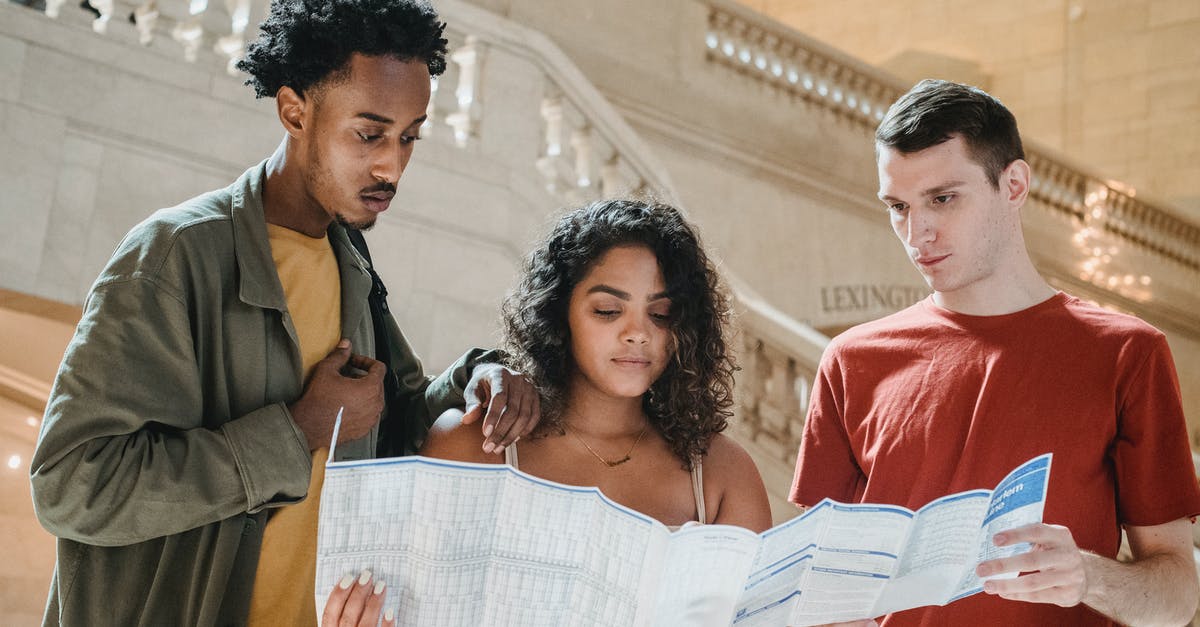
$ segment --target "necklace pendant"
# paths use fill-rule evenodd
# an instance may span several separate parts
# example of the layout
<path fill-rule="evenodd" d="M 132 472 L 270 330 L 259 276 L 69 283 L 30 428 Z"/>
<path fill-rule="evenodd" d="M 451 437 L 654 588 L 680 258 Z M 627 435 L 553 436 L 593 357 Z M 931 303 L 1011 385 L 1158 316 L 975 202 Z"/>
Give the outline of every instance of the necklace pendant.
<path fill-rule="evenodd" d="M 627 462 L 631 460 L 631 457 L 627 455 L 623 458 L 618 460 L 612 461 L 606 460 L 602 460 L 608 467 L 612 468 Z"/>

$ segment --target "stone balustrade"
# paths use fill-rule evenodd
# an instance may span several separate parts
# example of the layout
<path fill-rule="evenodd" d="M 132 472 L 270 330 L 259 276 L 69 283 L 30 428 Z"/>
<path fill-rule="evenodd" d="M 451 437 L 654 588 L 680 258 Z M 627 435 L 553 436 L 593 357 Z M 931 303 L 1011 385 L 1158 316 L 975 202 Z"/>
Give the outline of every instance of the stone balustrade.
<path fill-rule="evenodd" d="M 558 84 L 554 72 L 547 72 L 540 114 L 544 144 L 534 163 L 547 189 L 566 203 L 575 204 L 596 198 L 649 192 L 645 178 L 638 174 L 639 168 L 626 157 L 631 147 L 620 145 L 610 130 L 615 116 L 600 116 L 584 101 L 599 94 L 579 94 L 581 85 L 589 85 L 581 75 L 569 77 L 570 85 Z M 116 0 L 91 0 L 98 15 L 91 20 L 93 31 L 117 38 L 136 39 L 141 45 L 174 47 L 188 62 L 222 62 L 228 74 L 238 76 L 236 65 L 247 45 L 247 27 L 266 16 L 268 3 L 264 0 L 147 0 L 141 4 Z M 508 29 L 496 28 L 494 16 L 461 1 L 437 5 L 448 22 L 446 34 L 449 44 L 447 73 L 433 80 L 426 132 L 435 133 L 446 127 L 459 147 L 465 147 L 478 136 L 483 104 L 479 98 L 485 56 L 490 45 L 513 49 L 528 48 L 528 44 L 512 38 Z M 45 11 L 47 17 L 80 20 L 88 14 L 69 4 L 64 12 L 62 0 L 48 0 Z M 545 40 L 546 49 L 554 48 Z"/>
<path fill-rule="evenodd" d="M 753 444 L 760 456 L 765 455 L 768 459 L 757 459 L 761 468 L 766 460 L 790 472 L 798 451 L 812 386 L 821 354 L 829 339 L 807 325 L 801 324 L 775 308 L 746 286 L 738 284 L 736 277 L 729 277 L 737 309 L 739 336 L 736 344 L 740 369 L 736 376 L 737 417 L 733 427 L 742 442 Z"/>

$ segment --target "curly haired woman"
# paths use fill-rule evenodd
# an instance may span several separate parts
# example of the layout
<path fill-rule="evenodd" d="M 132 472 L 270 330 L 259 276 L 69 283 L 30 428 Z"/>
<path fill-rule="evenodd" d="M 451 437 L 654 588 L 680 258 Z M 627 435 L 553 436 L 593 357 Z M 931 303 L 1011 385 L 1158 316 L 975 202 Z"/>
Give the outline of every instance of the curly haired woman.
<path fill-rule="evenodd" d="M 541 393 L 542 423 L 529 437 L 504 449 L 480 449 L 484 435 L 478 423 L 462 424 L 460 411 L 451 410 L 438 418 L 422 450 L 423 455 L 471 462 L 508 463 L 530 474 L 565 484 L 596 487 L 613 500 L 675 528 L 689 522 L 733 524 L 759 532 L 771 526 L 771 515 L 761 479 L 752 459 L 736 442 L 721 434 L 731 413 L 734 367 L 723 335 L 730 312 L 716 273 L 693 230 L 673 207 L 654 203 L 614 200 L 597 202 L 566 214 L 528 258 L 523 278 L 503 306 L 509 364 L 529 374 Z"/>

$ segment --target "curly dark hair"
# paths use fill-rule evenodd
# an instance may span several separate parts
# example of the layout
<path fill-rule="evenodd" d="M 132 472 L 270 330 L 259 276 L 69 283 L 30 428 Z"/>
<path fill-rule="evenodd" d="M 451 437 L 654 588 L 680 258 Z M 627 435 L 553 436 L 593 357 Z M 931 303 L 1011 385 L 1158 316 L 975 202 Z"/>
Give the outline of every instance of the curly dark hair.
<path fill-rule="evenodd" d="M 251 76 L 245 83 L 254 87 L 257 97 L 274 97 L 281 87 L 288 86 L 300 94 L 330 78 L 338 78 L 347 68 L 351 54 L 358 53 L 370 56 L 389 55 L 404 61 L 419 60 L 426 63 L 432 76 L 440 75 L 445 69 L 446 40 L 442 36 L 445 25 L 427 2 L 414 0 L 273 0 L 268 17 L 262 23 L 260 37 L 248 46 L 245 56 L 236 66 Z"/>
<path fill-rule="evenodd" d="M 671 301 L 669 323 L 675 355 L 658 380 L 643 397 L 643 410 L 687 470 L 706 452 L 713 436 L 726 428 L 731 412 L 734 363 L 727 349 L 725 331 L 731 314 L 728 299 L 696 233 L 675 208 L 661 203 L 606 199 L 566 213 L 543 242 L 527 257 L 521 281 L 504 302 L 505 348 L 512 366 L 528 374 L 536 384 L 543 399 L 542 418 L 534 437 L 564 432 L 562 420 L 573 363 L 569 349 L 568 306 L 573 289 L 610 248 L 623 245 L 645 245 L 657 258 Z"/>

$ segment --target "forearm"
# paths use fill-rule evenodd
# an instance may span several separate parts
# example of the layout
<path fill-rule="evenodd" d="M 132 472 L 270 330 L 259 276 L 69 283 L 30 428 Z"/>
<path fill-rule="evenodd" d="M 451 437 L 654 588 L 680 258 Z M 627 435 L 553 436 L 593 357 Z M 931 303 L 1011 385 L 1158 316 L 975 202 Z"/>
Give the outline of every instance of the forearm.
<path fill-rule="evenodd" d="M 283 407 L 274 404 L 229 422 L 217 429 L 170 429 L 147 424 L 129 433 L 103 433 L 98 430 L 85 439 L 65 424 L 72 422 L 102 423 L 101 417 L 88 415 L 86 420 L 55 417 L 40 442 L 32 464 L 31 484 L 36 514 L 44 527 L 56 536 L 101 546 L 126 545 L 176 533 L 244 513 L 298 501 L 305 497 L 311 460 Z"/>
<path fill-rule="evenodd" d="M 1187 624 L 1196 612 L 1198 595 L 1197 574 L 1192 561 L 1171 553 L 1147 556 L 1134 562 L 1124 563 L 1087 552 L 1082 552 L 1087 586 L 1082 603 L 1124 625 L 1137 626 L 1177 626 Z"/>

